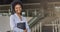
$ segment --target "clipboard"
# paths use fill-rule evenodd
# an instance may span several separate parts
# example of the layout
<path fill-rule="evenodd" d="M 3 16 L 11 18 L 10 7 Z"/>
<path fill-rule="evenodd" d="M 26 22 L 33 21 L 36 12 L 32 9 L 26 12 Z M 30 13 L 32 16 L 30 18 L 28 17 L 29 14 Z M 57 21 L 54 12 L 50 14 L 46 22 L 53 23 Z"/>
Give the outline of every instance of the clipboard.
<path fill-rule="evenodd" d="M 17 23 L 17 28 L 25 30 L 23 29 L 26 29 L 26 23 L 24 22 L 22 23 Z"/>

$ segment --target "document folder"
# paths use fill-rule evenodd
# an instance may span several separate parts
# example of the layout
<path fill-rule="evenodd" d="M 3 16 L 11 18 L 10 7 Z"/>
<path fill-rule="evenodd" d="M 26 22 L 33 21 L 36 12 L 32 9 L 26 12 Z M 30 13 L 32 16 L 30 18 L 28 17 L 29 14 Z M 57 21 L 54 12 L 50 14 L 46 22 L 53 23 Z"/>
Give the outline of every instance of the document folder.
<path fill-rule="evenodd" d="M 26 29 L 26 23 L 25 22 L 23 23 L 17 23 L 17 27 L 20 29 L 24 29 L 22 30 Z"/>

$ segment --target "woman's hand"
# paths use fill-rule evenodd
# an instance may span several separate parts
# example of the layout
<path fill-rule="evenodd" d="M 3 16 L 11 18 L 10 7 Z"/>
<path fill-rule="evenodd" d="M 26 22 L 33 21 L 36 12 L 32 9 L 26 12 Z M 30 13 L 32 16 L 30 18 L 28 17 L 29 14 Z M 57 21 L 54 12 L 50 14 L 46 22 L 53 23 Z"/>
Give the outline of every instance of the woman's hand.
<path fill-rule="evenodd" d="M 25 29 L 24 32 L 27 32 L 27 29 Z"/>

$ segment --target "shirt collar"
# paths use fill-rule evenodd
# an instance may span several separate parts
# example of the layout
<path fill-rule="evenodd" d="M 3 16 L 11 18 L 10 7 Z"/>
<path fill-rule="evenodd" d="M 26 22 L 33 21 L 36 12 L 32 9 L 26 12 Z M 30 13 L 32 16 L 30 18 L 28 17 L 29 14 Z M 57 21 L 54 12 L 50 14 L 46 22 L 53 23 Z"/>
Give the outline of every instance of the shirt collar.
<path fill-rule="evenodd" d="M 14 14 L 17 18 L 18 17 L 16 13 Z"/>
<path fill-rule="evenodd" d="M 14 15 L 18 18 L 19 18 L 17 14 L 15 13 Z M 22 16 L 21 16 L 22 18 L 24 17 Z"/>
<path fill-rule="evenodd" d="M 17 17 L 19 16 L 15 13 L 14 15 L 18 16 Z M 22 16 L 21 15 L 21 17 L 22 17 Z"/>

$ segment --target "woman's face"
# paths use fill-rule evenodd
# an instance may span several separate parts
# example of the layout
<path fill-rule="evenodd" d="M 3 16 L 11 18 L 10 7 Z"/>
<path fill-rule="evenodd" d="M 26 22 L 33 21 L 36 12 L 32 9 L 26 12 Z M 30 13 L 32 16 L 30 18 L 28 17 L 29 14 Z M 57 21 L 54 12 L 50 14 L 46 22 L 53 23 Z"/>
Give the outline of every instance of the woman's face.
<path fill-rule="evenodd" d="M 15 12 L 19 14 L 21 13 L 22 9 L 21 5 L 17 4 L 16 6 L 15 4 Z"/>

